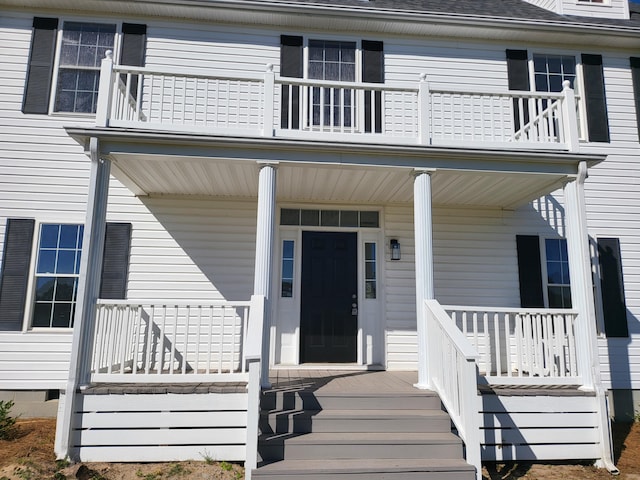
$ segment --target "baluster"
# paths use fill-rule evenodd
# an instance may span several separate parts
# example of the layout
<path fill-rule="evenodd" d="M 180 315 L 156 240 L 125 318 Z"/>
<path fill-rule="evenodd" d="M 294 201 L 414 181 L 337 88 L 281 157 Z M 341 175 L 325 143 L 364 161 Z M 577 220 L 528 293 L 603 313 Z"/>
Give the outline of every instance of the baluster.
<path fill-rule="evenodd" d="M 223 365 L 224 338 L 225 330 L 225 307 L 221 306 L 219 309 L 220 313 L 220 333 L 219 340 L 218 363 L 218 373 L 222 373 Z"/>
<path fill-rule="evenodd" d="M 175 370 L 175 354 L 177 346 L 178 336 L 177 329 L 178 331 L 178 308 L 175 304 L 173 308 L 173 314 L 172 337 L 172 341 L 170 342 L 171 348 L 170 359 L 169 374 L 173 375 Z"/>
<path fill-rule="evenodd" d="M 140 354 L 140 341 L 142 341 L 142 346 L 144 346 L 144 334 L 142 331 L 142 305 L 137 305 L 135 313 L 135 322 L 137 331 L 135 335 L 135 342 L 134 361 L 132 369 L 132 374 L 137 374 L 138 370 L 138 362 Z"/>
<path fill-rule="evenodd" d="M 483 325 L 484 331 L 484 341 L 485 351 L 484 353 L 487 375 L 491 375 L 493 371 L 493 363 L 491 360 L 491 346 L 489 330 L 488 312 L 482 312 Z"/>
<path fill-rule="evenodd" d="M 159 333 L 159 352 L 157 373 L 159 375 L 163 372 L 164 368 L 164 364 L 165 350 L 164 346 L 166 341 L 166 318 L 167 306 L 162 304 L 161 323 L 161 329 Z"/>
<path fill-rule="evenodd" d="M 188 362 L 187 364 L 189 341 L 190 328 L 191 312 L 191 307 L 190 305 L 186 307 L 185 314 L 185 328 L 183 345 L 182 360 L 181 371 L 182 375 L 186 375 Z"/>
<path fill-rule="evenodd" d="M 200 359 L 200 344 L 201 340 L 202 320 L 202 306 L 198 304 L 197 309 L 198 314 L 197 318 L 197 322 L 196 339 L 195 349 L 194 372 L 198 373 L 199 369 Z"/>
<path fill-rule="evenodd" d="M 512 351 L 513 347 L 511 339 L 510 329 L 510 325 L 511 313 L 505 312 L 503 317 L 504 321 L 504 336 L 505 340 L 506 368 L 507 377 L 511 377 L 513 368 L 512 365 Z"/>
<path fill-rule="evenodd" d="M 350 89 L 350 109 L 349 107 L 350 115 L 350 132 L 355 134 L 356 114 L 355 116 L 356 106 L 356 99 L 357 91 L 354 89 Z"/>
<path fill-rule="evenodd" d="M 576 316 L 572 314 L 573 315 L 565 315 L 565 322 L 567 322 L 567 327 L 569 348 L 569 356 L 570 374 L 573 376 L 581 375 L 582 372 L 577 371 L 576 351 L 575 338 L 575 326 Z"/>
<path fill-rule="evenodd" d="M 213 347 L 212 348 L 213 328 L 213 306 L 209 306 L 208 309 L 209 314 L 208 323 L 209 330 L 207 346 L 208 350 L 206 373 L 211 374 L 212 351 Z"/>
<path fill-rule="evenodd" d="M 501 343 L 500 334 L 499 315 L 496 311 L 494 314 L 494 328 L 495 342 L 496 374 L 498 376 L 502 376 L 502 349 L 500 343 Z"/>
<path fill-rule="evenodd" d="M 128 319 L 129 311 L 129 305 L 120 307 L 120 314 L 122 327 L 121 330 L 120 340 L 119 357 L 119 361 L 120 367 L 118 373 L 123 374 L 125 373 L 126 351 L 127 339 L 129 328 L 129 323 Z"/>
<path fill-rule="evenodd" d="M 522 323 L 522 318 L 520 314 L 516 313 L 514 316 L 514 320 L 515 324 L 514 327 L 516 355 L 516 367 L 518 371 L 518 377 L 523 377 L 523 366 L 522 357 L 523 353 L 522 344 L 523 340 Z"/>

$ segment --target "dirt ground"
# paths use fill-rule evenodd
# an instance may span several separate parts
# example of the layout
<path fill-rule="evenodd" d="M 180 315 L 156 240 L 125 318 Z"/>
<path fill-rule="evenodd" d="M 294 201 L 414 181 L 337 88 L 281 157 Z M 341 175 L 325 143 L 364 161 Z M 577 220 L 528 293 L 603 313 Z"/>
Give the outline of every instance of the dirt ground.
<path fill-rule="evenodd" d="M 63 462 L 56 462 L 53 450 L 55 427 L 55 419 L 19 419 L 16 438 L 10 441 L 0 440 L 0 480 L 62 480 L 66 479 L 95 480 L 236 480 L 244 479 L 244 469 L 239 465 L 225 462 L 201 461 L 141 464 L 121 463 L 90 463 L 75 465 L 67 465 Z M 586 465 L 509 463 L 486 465 L 483 477 L 488 480 L 515 480 L 520 479 L 533 480 L 578 479 L 590 480 L 613 479 L 609 472 Z M 614 438 L 616 463 L 620 471 L 619 480 L 640 480 L 640 423 L 614 425 Z"/>

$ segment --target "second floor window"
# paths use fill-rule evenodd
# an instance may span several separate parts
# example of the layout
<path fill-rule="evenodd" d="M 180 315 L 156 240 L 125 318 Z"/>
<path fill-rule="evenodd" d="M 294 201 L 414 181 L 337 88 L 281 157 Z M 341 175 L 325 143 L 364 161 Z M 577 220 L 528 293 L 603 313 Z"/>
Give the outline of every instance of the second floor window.
<path fill-rule="evenodd" d="M 570 83 L 571 88 L 576 89 L 576 64 L 575 57 L 563 55 L 555 55 L 533 54 L 533 62 L 536 91 L 545 92 L 561 92 L 563 89 L 563 82 L 567 79 Z"/>
<path fill-rule="evenodd" d="M 100 69 L 107 50 L 114 50 L 114 60 L 122 65 L 143 66 L 145 61 L 146 25 L 123 23 L 119 26 L 116 22 L 106 23 L 67 21 L 48 17 L 34 17 L 33 28 L 22 109 L 25 114 L 48 114 L 52 112 L 63 113 L 94 114 L 97 108 Z"/>
<path fill-rule="evenodd" d="M 112 24 L 65 22 L 61 39 L 54 111 L 61 112 L 95 113 L 97 102 L 101 61 L 105 56 L 106 51 L 114 49 L 116 27 Z"/>

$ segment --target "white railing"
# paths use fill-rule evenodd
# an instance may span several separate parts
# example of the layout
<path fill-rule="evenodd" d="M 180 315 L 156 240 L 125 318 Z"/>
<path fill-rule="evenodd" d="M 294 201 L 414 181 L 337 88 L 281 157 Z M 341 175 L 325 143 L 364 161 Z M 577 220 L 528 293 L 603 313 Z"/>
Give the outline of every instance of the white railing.
<path fill-rule="evenodd" d="M 498 144 L 511 143 L 513 147 L 529 146 L 534 143 L 539 147 L 567 146 L 567 127 L 562 108 L 565 97 L 564 93 L 547 93 L 508 91 L 479 92 L 445 89 L 432 89 L 430 93 L 430 127 L 433 144 L 442 144 L 465 143 Z"/>
<path fill-rule="evenodd" d="M 428 372 L 430 385 L 438 394 L 457 429 L 459 435 L 466 444 L 466 461 L 476 467 L 476 475 L 478 479 L 482 478 L 481 470 L 480 401 L 477 386 L 478 381 L 477 352 L 465 336 L 458 330 L 437 300 L 425 300 L 423 313 L 426 317 Z"/>
<path fill-rule="evenodd" d="M 243 351 L 248 324 L 250 302 L 219 302 L 204 304 L 191 304 L 148 302 L 134 302 L 115 300 L 99 300 L 96 306 L 96 316 L 91 364 L 91 380 L 95 382 L 133 382 L 138 383 L 228 381 L 242 381 L 247 379 L 246 364 Z"/>
<path fill-rule="evenodd" d="M 478 367 L 489 383 L 500 384 L 580 384 L 581 380 L 577 358 L 575 328 L 578 315 L 576 311 L 560 309 L 532 309 L 449 306 L 443 306 L 453 323 L 471 343 L 479 353 Z"/>
<path fill-rule="evenodd" d="M 562 93 L 542 93 L 501 90 L 483 91 L 430 88 L 424 74 L 414 85 L 387 83 L 338 82 L 277 77 L 269 64 L 265 73 L 234 76 L 197 73 L 187 69 L 157 69 L 114 65 L 110 55 L 102 63 L 96 123 L 100 127 L 116 127 L 209 134 L 300 138 L 409 145 L 470 146 L 494 148 L 547 148 L 577 151 L 579 144 L 575 97 L 567 83 Z"/>

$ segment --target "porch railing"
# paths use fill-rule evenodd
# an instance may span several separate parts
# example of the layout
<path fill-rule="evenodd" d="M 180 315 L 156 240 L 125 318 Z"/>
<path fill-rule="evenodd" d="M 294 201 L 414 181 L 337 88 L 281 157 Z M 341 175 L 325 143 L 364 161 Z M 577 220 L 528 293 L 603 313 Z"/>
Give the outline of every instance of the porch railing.
<path fill-rule="evenodd" d="M 99 300 L 97 306 L 93 348 L 91 363 L 91 380 L 95 382 L 131 382 L 140 383 L 222 381 L 247 381 L 247 375 L 243 349 L 248 325 L 250 302 L 218 302 L 206 304 L 192 304 Z"/>
<path fill-rule="evenodd" d="M 477 388 L 478 378 L 477 351 L 465 336 L 455 326 L 446 312 L 436 300 L 424 300 L 424 313 L 426 317 L 428 368 L 429 381 L 432 388 L 438 393 L 460 436 L 465 443 L 467 462 L 476 467 L 476 477 L 482 479 L 481 455 L 480 448 L 481 441 L 480 432 L 480 400 Z"/>
<path fill-rule="evenodd" d="M 578 150 L 578 134 L 575 98 L 568 84 L 560 94 L 501 90 L 450 89 L 430 88 L 425 75 L 413 84 L 322 81 L 280 77 L 275 75 L 271 64 L 264 74 L 226 75 L 211 75 L 186 69 L 176 69 L 118 66 L 109 55 L 102 64 L 96 121 L 98 126 L 106 126 L 210 134 L 300 138 L 407 145 L 468 146 L 514 148 L 542 148 Z"/>
<path fill-rule="evenodd" d="M 493 308 L 452 306 L 443 306 L 453 322 L 479 353 L 478 367 L 489 383 L 504 384 L 580 384 L 581 380 L 577 358 L 575 329 L 578 316 L 577 311 L 562 309 L 539 309 Z"/>

